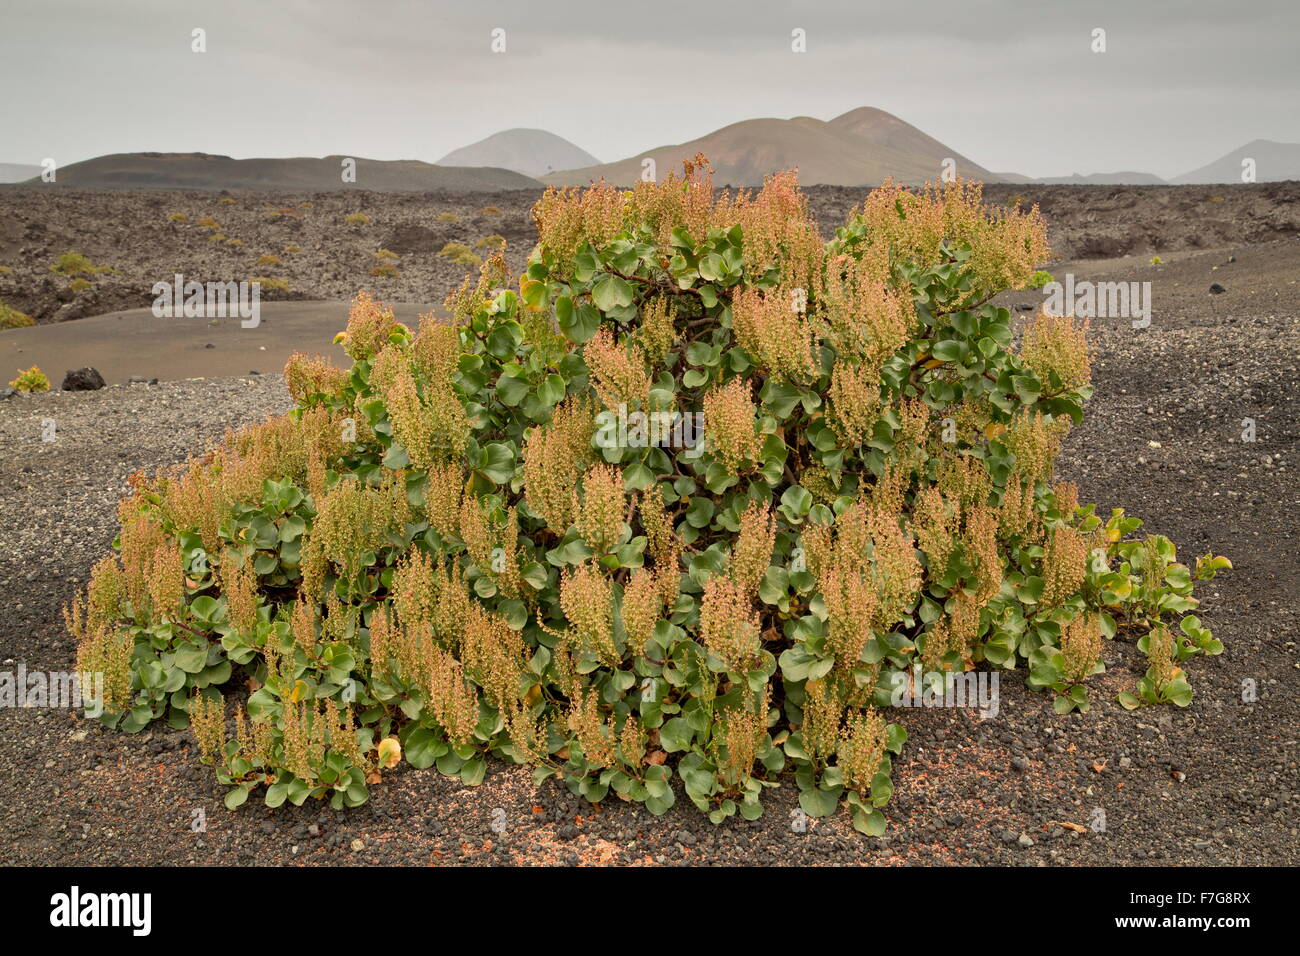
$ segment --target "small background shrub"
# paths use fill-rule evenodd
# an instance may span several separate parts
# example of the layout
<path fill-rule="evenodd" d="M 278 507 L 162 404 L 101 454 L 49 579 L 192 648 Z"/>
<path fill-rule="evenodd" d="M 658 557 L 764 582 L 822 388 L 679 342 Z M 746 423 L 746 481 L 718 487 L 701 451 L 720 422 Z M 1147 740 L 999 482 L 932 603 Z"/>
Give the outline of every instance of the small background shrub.
<path fill-rule="evenodd" d="M 59 256 L 55 265 L 51 267 L 51 271 L 64 276 L 90 276 L 114 272 L 113 268 L 109 266 L 98 266 L 94 264 L 84 255 L 74 252 L 68 252 Z"/>
<path fill-rule="evenodd" d="M 437 255 L 450 259 L 457 264 L 469 267 L 474 267 L 481 264 L 481 258 L 471 251 L 469 247 L 462 243 L 452 242 L 444 245 Z"/>
<path fill-rule="evenodd" d="M 50 387 L 49 378 L 35 365 L 26 370 L 19 370 L 17 378 L 9 382 L 10 386 L 18 391 L 29 393 L 47 391 Z"/>
<path fill-rule="evenodd" d="M 32 317 L 13 308 L 0 301 L 0 329 L 9 329 L 35 326 L 35 321 Z"/>

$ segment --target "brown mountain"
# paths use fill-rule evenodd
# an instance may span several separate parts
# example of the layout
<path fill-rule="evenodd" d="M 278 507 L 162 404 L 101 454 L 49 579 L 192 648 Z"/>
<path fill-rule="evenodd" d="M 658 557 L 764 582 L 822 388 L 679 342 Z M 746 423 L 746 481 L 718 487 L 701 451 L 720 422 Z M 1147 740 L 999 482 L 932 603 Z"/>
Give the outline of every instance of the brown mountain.
<path fill-rule="evenodd" d="M 38 177 L 42 171 L 42 167 L 28 164 L 0 163 L 0 183 L 12 183 L 24 181 L 34 177 Z"/>
<path fill-rule="evenodd" d="M 599 164 L 599 159 L 567 140 L 546 130 L 517 128 L 500 132 L 449 153 L 437 161 L 440 166 L 466 166 L 495 167 L 513 170 L 528 176 L 544 175 L 555 171 Z"/>
<path fill-rule="evenodd" d="M 653 158 L 660 176 L 679 168 L 682 161 L 703 152 L 715 171 L 715 183 L 756 187 L 771 172 L 798 167 L 801 184 L 873 186 L 889 178 L 911 185 L 940 179 L 945 158 L 954 160 L 958 176 L 996 183 L 1005 180 L 890 113 L 866 106 L 826 121 L 804 116 L 791 119 L 762 118 L 735 123 L 686 143 L 658 147 L 617 162 L 561 172 L 541 177 L 543 182 L 555 185 L 582 185 L 601 178 L 619 186 L 630 186 L 641 177 L 643 159 Z"/>
<path fill-rule="evenodd" d="M 516 172 L 497 168 L 445 167 L 414 160 L 385 161 L 356 158 L 356 184 L 342 182 L 342 155 L 319 158 L 263 158 L 241 159 L 201 153 L 166 153 L 146 152 L 105 155 L 58 169 L 56 186 L 82 188 L 110 188 L 308 190 L 361 189 L 380 191 L 431 191 L 442 190 L 467 192 L 539 187 L 539 182 Z"/>
<path fill-rule="evenodd" d="M 1177 184 L 1209 184 L 1216 183 L 1229 184 L 1242 182 L 1242 161 L 1248 158 L 1255 160 L 1255 182 L 1270 182 L 1300 179 L 1300 143 L 1284 143 L 1268 140 L 1258 139 L 1202 167 L 1175 177 L 1170 182 Z"/>

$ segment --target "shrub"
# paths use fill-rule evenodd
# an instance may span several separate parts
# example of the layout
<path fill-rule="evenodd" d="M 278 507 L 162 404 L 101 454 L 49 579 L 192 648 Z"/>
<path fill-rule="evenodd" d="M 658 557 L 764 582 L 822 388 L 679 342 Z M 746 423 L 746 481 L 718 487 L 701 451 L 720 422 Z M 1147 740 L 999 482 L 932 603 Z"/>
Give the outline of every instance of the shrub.
<path fill-rule="evenodd" d="M 437 255 L 450 259 L 457 264 L 470 267 L 474 267 L 480 265 L 482 261 L 480 257 L 473 253 L 468 246 L 462 243 L 451 242 L 444 245 Z"/>
<path fill-rule="evenodd" d="M 209 242 L 223 242 L 227 241 L 227 237 L 225 234 L 218 232 L 209 233 Z"/>
<path fill-rule="evenodd" d="M 59 256 L 55 265 L 50 267 L 52 272 L 69 277 L 80 275 L 93 275 L 114 272 L 113 268 L 108 266 L 96 266 L 84 255 L 74 252 L 68 252 Z"/>
<path fill-rule="evenodd" d="M 50 383 L 47 377 L 37 366 L 33 366 L 26 370 L 19 370 L 17 378 L 9 382 L 9 386 L 20 392 L 34 393 L 49 390 Z"/>
<path fill-rule="evenodd" d="M 370 275 L 381 277 L 395 277 L 399 275 L 398 270 L 394 264 L 390 262 L 383 262 L 373 267 L 370 271 Z"/>
<path fill-rule="evenodd" d="M 907 735 L 886 709 L 912 679 L 928 695 L 970 668 L 1025 668 L 1061 712 L 1088 708 L 1086 685 L 1115 634 L 1145 635 L 1152 671 L 1126 704 L 1189 701 L 1180 661 L 1222 650 L 1191 612 L 1192 586 L 1228 564 L 1208 556 L 1189 571 L 1165 537 L 1131 538 L 1141 523 L 1117 509 L 1105 522 L 1052 472 L 1057 449 L 1091 391 L 1084 329 L 1073 319 L 1039 315 L 1013 350 L 1010 312 L 987 303 L 1000 290 L 1023 287 L 1048 251 L 1039 214 L 983 210 L 979 188 L 957 183 L 932 190 L 877 189 L 825 245 L 791 174 L 774 176 L 757 195 L 715 197 L 703 167 L 688 163 L 686 176 L 618 189 L 549 190 L 534 209 L 541 237 L 515 292 L 498 254 L 448 299 L 451 326 L 426 316 L 415 333 L 362 293 L 339 340 L 353 363 L 350 371 L 296 355 L 285 369 L 297 410 L 229 437 L 207 457 L 138 484 L 122 506 L 119 551 L 96 566 L 85 596 L 67 610 L 84 669 L 106 671 L 105 722 L 136 732 L 159 718 L 189 723 L 234 807 L 262 786 L 268 806 L 326 797 L 336 806 L 360 804 L 383 769 L 400 759 L 478 784 L 490 755 L 532 766 L 595 803 L 612 792 L 662 814 L 676 801 L 673 779 L 711 820 L 760 815 L 763 790 L 792 777 L 806 813 L 823 817 L 846 803 L 859 830 L 882 832 L 892 763 Z M 236 699 L 232 736 L 223 689 Z"/>
<path fill-rule="evenodd" d="M 444 212 L 437 217 L 437 220 L 441 222 L 448 222 L 452 223 L 459 222 L 460 220 L 459 216 L 451 212 Z"/>
<path fill-rule="evenodd" d="M 250 279 L 250 283 L 256 283 L 260 284 L 262 292 L 289 292 L 289 284 L 287 280 L 282 278 L 261 277 Z"/>
<path fill-rule="evenodd" d="M 492 234 L 477 241 L 474 247 L 478 251 L 503 252 L 507 245 L 506 239 L 498 234 Z"/>
<path fill-rule="evenodd" d="M 77 293 L 93 288 L 93 283 L 86 279 L 78 278 L 69 283 L 69 287 L 72 292 Z"/>
<path fill-rule="evenodd" d="M 181 212 L 174 212 L 169 214 L 168 221 L 174 223 L 186 223 L 189 221 L 187 215 Z"/>
<path fill-rule="evenodd" d="M 219 201 L 219 203 L 225 205 L 236 204 L 237 200 L 233 198 L 229 197 L 222 197 Z"/>
<path fill-rule="evenodd" d="M 397 254 L 387 249 L 382 249 L 372 255 L 377 259 L 386 259 L 393 260 L 401 258 Z"/>
<path fill-rule="evenodd" d="M 480 209 L 480 214 L 489 215 L 501 215 L 503 214 L 502 210 L 495 206 L 488 206 Z"/>
<path fill-rule="evenodd" d="M 263 266 L 267 265 L 272 266 L 278 266 L 282 265 L 282 261 L 278 256 L 271 254 L 265 254 L 257 258 L 256 265 Z"/>
<path fill-rule="evenodd" d="M 243 244 L 241 239 L 235 238 L 225 239 L 225 244 L 232 247 L 241 247 Z"/>
<path fill-rule="evenodd" d="M 348 215 L 345 219 L 346 224 L 357 224 L 361 225 L 368 224 L 370 220 L 366 214 L 360 212 L 356 212 Z"/>
<path fill-rule="evenodd" d="M 0 274 L 7 275 L 12 275 L 13 271 L 10 267 L 0 266 Z"/>
<path fill-rule="evenodd" d="M 289 254 L 297 254 L 302 252 L 302 248 L 298 245 L 294 244 L 290 244 L 283 249 L 284 253 Z"/>
<path fill-rule="evenodd" d="M 208 216 L 198 220 L 195 224 L 198 226 L 214 230 L 219 230 L 220 228 L 218 222 L 212 217 Z"/>
<path fill-rule="evenodd" d="M 15 309 L 0 301 L 0 329 L 6 329 L 28 327 L 35 326 L 35 321 L 30 316 Z"/>

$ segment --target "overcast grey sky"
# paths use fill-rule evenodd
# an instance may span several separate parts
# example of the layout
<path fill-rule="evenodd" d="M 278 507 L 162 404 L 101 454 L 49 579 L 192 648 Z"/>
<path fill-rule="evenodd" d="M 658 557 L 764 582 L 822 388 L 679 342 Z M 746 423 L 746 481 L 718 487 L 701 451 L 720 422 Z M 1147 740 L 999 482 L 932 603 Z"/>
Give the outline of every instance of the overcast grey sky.
<path fill-rule="evenodd" d="M 431 160 L 498 130 L 519 126 L 547 128 L 609 162 L 661 144 L 682 142 L 743 118 L 810 115 L 825 119 L 866 104 L 890 111 L 989 169 L 1039 176 L 1130 169 L 1172 176 L 1207 163 L 1255 138 L 1300 142 L 1300 0 L 902 0 L 659 0 L 635 3 L 618 0 L 212 0 L 0 0 L 0 161 L 34 163 L 51 156 L 61 165 L 114 151 L 202 151 L 239 157 L 347 155 Z M 206 29 L 207 53 L 191 53 L 191 29 Z M 790 52 L 794 28 L 807 31 L 807 53 Z M 1107 52 L 1092 53 L 1092 30 L 1106 29 Z M 506 52 L 490 51 L 492 29 L 506 30 Z"/>

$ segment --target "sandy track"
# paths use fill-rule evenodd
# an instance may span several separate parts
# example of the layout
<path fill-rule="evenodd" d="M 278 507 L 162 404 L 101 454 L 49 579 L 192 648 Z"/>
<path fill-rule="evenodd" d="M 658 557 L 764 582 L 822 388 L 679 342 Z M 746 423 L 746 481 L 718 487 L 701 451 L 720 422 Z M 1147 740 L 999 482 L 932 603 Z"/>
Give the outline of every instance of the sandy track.
<path fill-rule="evenodd" d="M 125 384 L 133 376 L 166 381 L 197 377 L 227 377 L 280 372 L 293 351 L 344 358 L 331 339 L 346 327 L 350 302 L 269 302 L 260 304 L 260 324 L 244 329 L 240 319 L 156 318 L 150 309 L 137 309 L 63 323 L 10 330 L 0 336 L 0 373 L 36 365 L 46 372 L 54 389 L 59 387 L 64 371 L 93 365 L 109 384 Z M 398 319 L 415 327 L 421 314 L 442 311 L 435 304 L 385 303 L 391 305 Z"/>

